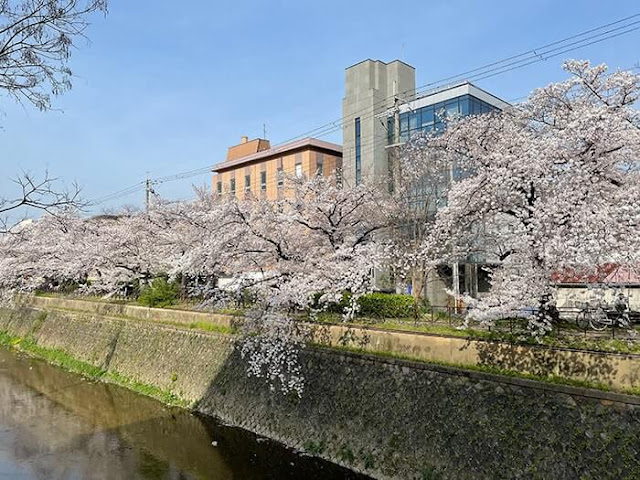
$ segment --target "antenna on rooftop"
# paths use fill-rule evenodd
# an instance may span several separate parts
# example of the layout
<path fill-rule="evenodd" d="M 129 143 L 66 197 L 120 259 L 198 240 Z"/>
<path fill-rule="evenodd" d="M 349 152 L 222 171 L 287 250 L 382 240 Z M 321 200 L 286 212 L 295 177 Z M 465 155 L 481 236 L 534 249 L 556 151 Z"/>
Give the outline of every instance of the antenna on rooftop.
<path fill-rule="evenodd" d="M 263 123 L 263 139 L 267 140 L 267 132 L 266 123 Z"/>

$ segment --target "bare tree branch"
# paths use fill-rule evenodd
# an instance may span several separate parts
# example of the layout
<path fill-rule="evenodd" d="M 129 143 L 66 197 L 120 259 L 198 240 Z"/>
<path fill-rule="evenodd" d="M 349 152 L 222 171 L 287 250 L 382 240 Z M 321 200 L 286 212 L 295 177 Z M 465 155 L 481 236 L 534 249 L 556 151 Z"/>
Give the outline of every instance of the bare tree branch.
<path fill-rule="evenodd" d="M 8 196 L 0 195 L 0 233 L 10 232 L 17 223 L 15 213 L 20 210 L 29 208 L 43 211 L 54 215 L 61 210 L 70 209 L 83 209 L 87 204 L 80 198 L 81 188 L 74 182 L 70 188 L 56 188 L 57 178 L 51 177 L 47 171 L 41 179 L 26 172 L 11 180 L 17 187 L 18 193 L 14 196 Z"/>
<path fill-rule="evenodd" d="M 71 88 L 72 71 L 67 66 L 75 40 L 81 38 L 86 40 L 85 31 L 89 24 L 88 17 L 95 12 L 107 13 L 107 0 L 24 0 L 18 1 L 0 0 L 0 88 L 19 103 L 27 102 L 44 111 L 51 109 L 51 96 L 63 93 Z"/>

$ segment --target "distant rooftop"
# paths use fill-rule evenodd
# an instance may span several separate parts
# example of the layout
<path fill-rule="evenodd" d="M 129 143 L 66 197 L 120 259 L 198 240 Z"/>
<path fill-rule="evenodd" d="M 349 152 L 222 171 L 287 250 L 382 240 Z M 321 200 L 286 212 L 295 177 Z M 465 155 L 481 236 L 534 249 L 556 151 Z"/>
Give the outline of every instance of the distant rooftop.
<path fill-rule="evenodd" d="M 467 81 L 462 81 L 455 83 L 435 88 L 421 93 L 414 99 L 402 102 L 399 106 L 399 112 L 402 113 L 415 110 L 422 107 L 432 105 L 465 95 L 471 95 L 490 104 L 501 110 L 508 108 L 511 104 Z M 376 116 L 380 117 L 388 117 L 394 115 L 394 109 L 391 108 Z"/>
<path fill-rule="evenodd" d="M 477 86 L 467 81 L 463 81 L 435 88 L 421 93 L 413 100 L 406 103 L 413 108 L 418 108 L 437 103 L 466 94 L 469 94 L 501 109 L 507 108 L 510 104 L 496 96 Z"/>
<path fill-rule="evenodd" d="M 397 59 L 393 60 L 389 62 L 385 62 L 381 60 L 376 60 L 368 58 L 363 60 L 362 60 L 346 68 L 347 69 L 351 68 L 362 63 L 369 61 L 374 62 L 381 63 L 385 65 L 388 65 L 395 62 L 403 63 L 405 65 L 415 70 L 415 67 L 401 60 Z"/>
<path fill-rule="evenodd" d="M 213 167 L 212 171 L 216 172 L 240 166 L 246 164 L 282 156 L 296 150 L 301 150 L 311 148 L 322 151 L 328 152 L 337 156 L 342 156 L 342 146 L 314 138 L 309 137 L 298 140 L 245 155 L 241 157 L 228 159 L 224 162 L 218 164 Z M 255 140 L 249 141 L 239 145 L 255 142 Z M 269 142 L 263 139 L 258 139 L 260 140 Z"/>
<path fill-rule="evenodd" d="M 241 136 L 241 142 L 235 146 L 229 147 L 226 160 L 229 161 L 262 151 L 270 149 L 270 144 L 269 140 L 257 138 L 249 141 L 248 136 Z"/>

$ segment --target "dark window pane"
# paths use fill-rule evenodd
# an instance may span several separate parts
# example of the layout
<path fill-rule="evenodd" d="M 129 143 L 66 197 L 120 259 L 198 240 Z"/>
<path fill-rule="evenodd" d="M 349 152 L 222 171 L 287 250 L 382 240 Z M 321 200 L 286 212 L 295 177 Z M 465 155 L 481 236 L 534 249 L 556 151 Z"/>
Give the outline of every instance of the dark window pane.
<path fill-rule="evenodd" d="M 470 112 L 469 97 L 466 95 L 459 99 L 460 113 L 463 116 L 469 115 Z"/>
<path fill-rule="evenodd" d="M 401 131 L 407 131 L 408 129 L 408 121 L 409 116 L 407 112 L 402 114 L 401 113 L 399 117 L 400 121 L 400 127 Z"/>
<path fill-rule="evenodd" d="M 323 175 L 323 170 L 324 158 L 322 153 L 317 152 L 316 155 L 316 175 L 321 176 Z"/>
<path fill-rule="evenodd" d="M 389 117 L 387 121 L 388 137 L 388 144 L 390 145 L 395 143 L 394 134 L 395 136 L 395 122 L 393 117 Z"/>
<path fill-rule="evenodd" d="M 458 106 L 458 98 L 447 101 L 445 105 L 446 115 L 449 116 L 455 116 L 459 113 Z"/>
<path fill-rule="evenodd" d="M 434 105 L 434 110 L 436 121 L 440 121 L 444 119 L 445 115 L 444 108 L 444 102 L 440 102 Z"/>
<path fill-rule="evenodd" d="M 411 112 L 409 116 L 409 131 L 412 132 L 416 130 L 420 127 L 419 123 L 420 121 L 420 117 L 419 112 Z"/>
<path fill-rule="evenodd" d="M 361 184 L 361 122 L 359 117 L 355 119 L 355 178 L 356 184 Z"/>
<path fill-rule="evenodd" d="M 477 114 L 481 113 L 481 107 L 476 99 L 472 97 L 471 100 L 471 114 Z"/>
<path fill-rule="evenodd" d="M 422 128 L 424 129 L 428 126 L 432 126 L 434 122 L 434 111 L 433 107 L 425 107 L 421 109 L 421 118 Z"/>
<path fill-rule="evenodd" d="M 404 113 L 400 115 L 400 142 L 403 142 L 407 141 L 408 137 L 409 118 L 408 113 Z"/>

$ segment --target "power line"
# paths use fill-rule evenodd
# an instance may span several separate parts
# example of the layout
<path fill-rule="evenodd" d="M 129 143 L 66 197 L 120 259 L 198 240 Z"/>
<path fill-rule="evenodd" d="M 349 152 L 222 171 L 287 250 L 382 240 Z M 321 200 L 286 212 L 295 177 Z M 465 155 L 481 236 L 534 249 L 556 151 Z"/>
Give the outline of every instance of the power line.
<path fill-rule="evenodd" d="M 111 200 L 124 197 L 143 189 L 145 185 L 145 181 L 143 181 L 124 189 L 106 195 L 101 197 L 95 198 L 88 203 L 93 206 L 101 204 Z"/>
<path fill-rule="evenodd" d="M 584 47 L 627 34 L 640 29 L 640 19 L 605 31 L 604 29 L 627 22 L 632 19 L 640 17 L 638 13 L 570 36 L 515 55 L 510 56 L 461 73 L 443 78 L 380 100 L 374 104 L 372 112 L 362 119 L 375 117 L 388 108 L 387 103 L 392 98 L 423 93 L 426 89 L 436 87 L 450 81 L 463 78 L 467 81 L 477 81 L 492 77 L 567 53 Z M 305 137 L 312 136 L 319 138 L 334 133 L 343 128 L 345 116 L 282 142 L 272 145 L 277 146 Z M 190 178 L 211 172 L 211 166 L 196 169 L 156 178 L 149 180 L 151 184 L 161 184 Z M 125 189 L 94 199 L 91 204 L 96 205 L 132 194 L 143 189 L 145 185 L 144 181 Z M 354 113 L 367 112 L 369 108 L 354 112 Z M 582 37 L 587 37 L 570 43 L 566 43 Z"/>
<path fill-rule="evenodd" d="M 545 60 L 544 55 L 562 48 L 586 42 L 588 40 L 640 23 L 640 20 L 635 21 L 598 34 L 590 36 L 579 41 L 560 47 L 556 46 L 577 38 L 626 22 L 634 18 L 640 17 L 639 13 L 582 32 L 535 48 L 522 53 L 505 58 L 459 74 L 450 76 L 390 96 L 379 101 L 374 104 L 374 111 L 382 105 L 386 106 L 388 101 L 397 97 L 404 97 L 421 93 L 426 89 L 435 87 L 456 79 L 464 78 L 470 80 L 480 80 L 487 77 L 480 77 L 485 74 L 496 70 L 496 68 L 486 70 L 504 63 L 501 68 L 505 68 L 514 64 L 530 61 L 523 66 Z M 344 116 L 333 121 L 280 143 L 284 143 L 308 136 L 325 136 L 343 127 Z M 554 56 L 599 42 L 591 42 L 559 53 Z M 601 41 L 628 33 L 637 29 L 637 28 L 601 39 Z M 513 60 L 525 56 L 520 61 L 508 63 Z M 369 109 L 361 109 L 353 114 L 367 111 Z M 468 78 L 469 73 L 479 72 Z M 503 74 L 516 68 L 505 70 Z M 549 47 L 557 47 L 552 49 Z"/>
<path fill-rule="evenodd" d="M 640 26 L 636 26 L 627 30 L 613 34 L 608 35 L 605 37 L 585 43 L 587 40 L 625 28 L 633 25 L 640 24 L 640 20 L 631 24 L 581 40 L 578 45 L 571 44 L 567 45 L 562 49 L 558 48 L 543 52 L 534 57 L 528 57 L 518 61 L 506 64 L 501 67 L 488 70 L 466 78 L 465 81 L 478 81 L 486 79 L 536 63 L 547 60 L 572 51 L 638 30 Z M 326 128 L 322 131 L 318 132 L 315 136 L 319 138 L 334 133 L 343 128 L 345 117 L 330 124 L 334 127 Z M 374 107 L 372 112 L 362 117 L 360 121 L 375 117 L 380 114 L 385 110 L 389 108 L 385 103 L 386 100 L 380 100 Z M 426 87 L 432 87 L 439 82 L 433 82 L 419 87 L 413 91 L 415 95 L 426 92 Z M 366 111 L 369 109 L 364 109 L 360 111 Z M 357 115 L 357 111 L 352 115 Z"/>

